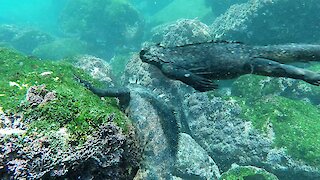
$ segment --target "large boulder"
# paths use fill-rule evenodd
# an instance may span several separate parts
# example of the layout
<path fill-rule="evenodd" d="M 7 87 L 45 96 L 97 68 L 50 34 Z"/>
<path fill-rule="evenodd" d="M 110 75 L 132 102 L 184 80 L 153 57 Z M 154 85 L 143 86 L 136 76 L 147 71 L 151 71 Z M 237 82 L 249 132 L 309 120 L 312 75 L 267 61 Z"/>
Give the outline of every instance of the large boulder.
<path fill-rule="evenodd" d="M 211 40 L 211 35 L 210 28 L 206 25 L 198 20 L 194 19 L 180 19 L 172 23 L 167 24 L 156 26 L 158 27 L 153 28 L 152 33 L 152 42 L 156 43 L 160 43 L 161 41 L 161 45 L 166 46 L 176 46 L 188 44 L 195 43 L 205 42 Z"/>
<path fill-rule="evenodd" d="M 99 84 L 83 71 L 73 67 L 67 63 L 46 61 L 24 56 L 5 49 L 0 49 L 0 62 L 6 66 L 0 66 L 0 89 L 1 93 L 0 116 L 0 165 L 0 179 L 44 179 L 61 178 L 74 179 L 78 178 L 89 179 L 131 178 L 136 171 L 139 154 L 132 126 L 126 117 L 116 106 L 116 101 L 110 98 L 100 99 L 76 82 L 74 78 L 74 73 L 80 74 L 87 79 Z"/>
<path fill-rule="evenodd" d="M 226 171 L 234 163 L 241 165 L 254 165 L 265 169 L 273 173 L 282 179 L 290 179 L 297 177 L 312 179 L 320 177 L 320 174 L 317 165 L 316 155 L 318 151 L 317 140 L 312 141 L 313 135 L 312 131 L 317 131 L 317 127 L 311 121 L 318 119 L 318 110 L 314 106 L 281 98 L 271 99 L 266 102 L 247 107 L 243 105 L 244 102 L 235 97 L 227 99 L 222 99 L 218 97 L 211 97 L 201 94 L 188 94 L 185 98 L 182 108 L 185 112 L 192 137 L 202 146 L 215 161 L 222 171 Z M 300 106 L 306 107 L 305 111 L 297 110 Z M 305 135 L 302 137 L 294 135 L 300 133 Z M 312 124 L 301 126 L 307 121 Z M 305 118 L 301 119 L 304 115 L 310 113 Z M 304 151 L 308 148 L 307 152 L 299 153 Z M 295 112 L 293 115 L 288 112 Z M 301 138 L 305 139 L 305 143 Z M 298 145 L 298 148 L 294 145 Z"/>
<path fill-rule="evenodd" d="M 175 175 L 180 177 L 183 179 L 217 179 L 220 177 L 220 173 L 218 167 L 214 161 L 202 147 L 189 135 L 185 133 L 179 133 L 179 143 L 178 147 L 177 158 L 175 166 L 176 170 L 175 171 Z"/>
<path fill-rule="evenodd" d="M 126 0 L 121 1 L 113 0 L 99 0 L 95 1 L 85 0 L 70 0 L 61 14 L 60 21 L 59 21 L 63 31 L 67 34 L 72 34 L 78 37 L 83 41 L 87 42 L 90 52 L 103 57 L 112 57 L 116 49 L 120 49 L 124 47 L 128 47 L 133 48 L 138 45 L 141 40 L 143 33 L 143 28 L 144 24 L 142 18 L 137 10 Z"/>
<path fill-rule="evenodd" d="M 319 28 L 317 24 L 320 16 L 319 6 L 316 0 L 308 0 L 304 1 L 296 0 L 249 0 L 248 2 L 231 6 L 227 11 L 216 19 L 211 26 L 214 38 L 223 39 L 230 39 L 252 44 L 275 44 L 295 42 L 304 43 L 313 43 L 319 41 Z"/>
<path fill-rule="evenodd" d="M 12 47 L 28 55 L 31 55 L 33 50 L 39 46 L 40 46 L 47 43 L 51 43 L 54 39 L 54 37 L 49 34 L 36 29 L 17 26 L 15 25 L 14 25 L 5 24 L 0 26 L 0 42 L 8 47 Z"/>

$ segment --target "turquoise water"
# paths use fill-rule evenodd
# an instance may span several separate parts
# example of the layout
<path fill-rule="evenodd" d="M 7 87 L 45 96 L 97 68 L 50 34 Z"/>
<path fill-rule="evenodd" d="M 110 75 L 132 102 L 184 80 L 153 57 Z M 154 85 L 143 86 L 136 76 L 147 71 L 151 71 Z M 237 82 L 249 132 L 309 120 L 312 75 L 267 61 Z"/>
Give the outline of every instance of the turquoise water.
<path fill-rule="evenodd" d="M 320 58 L 320 6 L 317 0 L 105 0 L 0 0 L 0 179 L 134 179 L 212 179 L 227 180 L 250 179 L 306 179 L 315 180 L 320 179 L 320 84 Z M 100 88 L 108 86 L 107 90 L 96 90 L 88 82 Z M 276 61 L 294 66 L 279 65 Z M 253 59 L 255 63 L 241 63 Z M 102 99 L 97 96 L 113 96 Z M 131 128 L 136 128 L 135 134 Z"/>
<path fill-rule="evenodd" d="M 103 57 L 108 59 L 113 56 L 119 51 L 132 51 L 132 49 L 139 49 L 142 42 L 151 37 L 148 37 L 152 28 L 160 24 L 169 23 L 181 18 L 198 18 L 208 22 L 212 20 L 215 15 L 211 12 L 211 8 L 207 6 L 206 1 L 198 0 L 185 5 L 183 0 L 153 1 L 97 1 L 90 3 L 83 1 L 49 1 L 33 0 L 31 1 L 5 0 L 0 1 L 0 22 L 3 24 L 13 25 L 21 31 L 28 29 L 36 30 L 42 33 L 47 33 L 56 38 L 56 44 L 64 44 L 57 41 L 67 38 L 73 42 L 66 45 L 69 53 L 57 51 L 56 54 L 60 53 L 67 54 L 58 57 L 50 56 L 55 59 L 72 55 L 88 53 Z M 30 54 L 44 58 L 50 58 L 46 52 L 40 51 L 34 47 L 35 52 L 27 52 L 21 49 L 25 54 Z M 79 42 L 74 45 L 74 39 L 81 40 L 83 44 L 88 43 L 86 47 L 77 47 Z M 42 46 L 38 46 L 38 48 L 47 48 Z"/>
<path fill-rule="evenodd" d="M 38 28 L 45 31 L 50 32 L 57 32 L 58 20 L 59 14 L 65 4 L 65 1 L 57 0 L 58 1 L 52 0 L 48 0 L 44 1 L 38 0 L 25 1 L 13 0 L 1 0 L 0 3 L 1 14 L 0 15 L 0 23 L 11 24 L 22 25 L 22 26 Z"/>

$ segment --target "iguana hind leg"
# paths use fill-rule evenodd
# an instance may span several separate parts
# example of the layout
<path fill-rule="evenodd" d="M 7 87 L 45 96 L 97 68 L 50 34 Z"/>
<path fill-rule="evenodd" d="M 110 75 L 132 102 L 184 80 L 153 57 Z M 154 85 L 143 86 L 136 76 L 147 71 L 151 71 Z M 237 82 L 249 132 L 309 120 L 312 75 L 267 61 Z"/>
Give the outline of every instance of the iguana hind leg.
<path fill-rule="evenodd" d="M 251 69 L 251 73 L 254 74 L 266 76 L 277 77 L 286 77 L 290 78 L 303 80 L 311 84 L 318 86 L 320 85 L 320 74 L 315 72 L 297 67 L 290 65 L 282 64 L 271 60 L 260 58 L 256 58 L 250 62 L 249 61 L 249 65 Z"/>

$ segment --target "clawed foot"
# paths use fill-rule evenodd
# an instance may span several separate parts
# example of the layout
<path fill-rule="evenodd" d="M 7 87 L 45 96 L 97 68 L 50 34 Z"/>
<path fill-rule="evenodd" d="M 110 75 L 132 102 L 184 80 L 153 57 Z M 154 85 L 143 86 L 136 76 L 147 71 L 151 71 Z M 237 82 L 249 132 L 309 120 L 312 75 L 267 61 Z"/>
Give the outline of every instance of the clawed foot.
<path fill-rule="evenodd" d="M 212 81 L 212 80 L 200 77 L 197 77 L 197 80 L 193 82 L 195 83 L 191 85 L 193 86 L 193 88 L 201 92 L 210 91 L 218 88 L 218 85 Z"/>

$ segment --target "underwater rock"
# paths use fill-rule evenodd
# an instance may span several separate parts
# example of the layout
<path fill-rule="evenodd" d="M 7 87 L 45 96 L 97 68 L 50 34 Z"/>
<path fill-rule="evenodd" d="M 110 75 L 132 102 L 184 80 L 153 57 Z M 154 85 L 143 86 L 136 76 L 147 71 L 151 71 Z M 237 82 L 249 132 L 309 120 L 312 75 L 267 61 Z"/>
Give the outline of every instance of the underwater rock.
<path fill-rule="evenodd" d="M 108 85 L 109 86 L 113 86 L 112 77 L 112 73 L 110 65 L 104 60 L 100 58 L 94 57 L 96 56 L 86 55 L 81 55 L 83 56 L 78 56 L 74 58 L 74 60 L 73 65 L 76 67 L 84 70 L 94 78 Z"/>
<path fill-rule="evenodd" d="M 305 43 L 316 43 L 319 39 L 319 28 L 317 24 L 320 16 L 319 6 L 316 0 L 309 0 L 305 1 L 295 0 L 286 1 L 278 0 L 251 0 L 246 3 L 233 5 L 223 14 L 216 19 L 211 26 L 213 37 L 220 39 L 228 39 L 240 41 L 251 44 L 258 44 L 262 45 L 269 44 L 290 43 L 294 42 Z"/>
<path fill-rule="evenodd" d="M 15 35 L 15 36 L 10 43 L 11 43 L 14 48 L 26 54 L 31 54 L 34 49 L 39 46 L 53 41 L 54 39 L 52 36 L 46 33 L 42 32 L 38 30 L 30 29 L 31 30 L 25 29 L 26 30 L 21 29 L 18 34 Z"/>
<path fill-rule="evenodd" d="M 315 105 L 320 105 L 320 91 L 319 87 L 315 86 L 315 87 L 307 83 L 292 79 L 288 78 L 279 78 L 263 77 L 248 75 L 237 78 L 233 83 L 231 88 L 232 92 L 231 94 L 236 96 L 243 97 L 251 101 L 259 99 L 264 96 L 281 96 L 289 98 L 294 100 L 298 100 L 302 101 L 309 102 Z M 318 70 L 319 66 L 312 66 L 306 69 Z"/>
<path fill-rule="evenodd" d="M 96 55 L 104 57 L 112 57 L 115 51 L 115 50 L 123 48 L 135 48 L 141 41 L 144 30 L 143 31 L 144 24 L 143 20 L 138 11 L 131 5 L 129 1 L 125 0 L 120 1 L 116 0 L 98 0 L 94 1 L 86 0 L 70 0 L 62 12 L 59 23 L 63 31 L 67 34 L 72 34 L 72 36 L 79 37 L 80 39 L 88 44 L 88 51 Z"/>
<path fill-rule="evenodd" d="M 226 172 L 222 174 L 219 180 L 234 180 L 238 179 L 253 180 L 278 180 L 278 178 L 274 175 L 270 173 L 263 169 L 257 167 L 251 166 L 241 166 L 234 164 L 233 164 L 231 168 Z"/>
<path fill-rule="evenodd" d="M 173 23 L 161 25 L 156 27 L 152 29 L 152 42 L 157 43 L 161 42 L 161 45 L 166 46 L 176 46 L 194 43 L 206 42 L 212 39 L 211 35 L 211 31 L 209 27 L 203 23 L 198 20 L 194 19 L 179 19 Z"/>
<path fill-rule="evenodd" d="M 74 79 L 74 73 L 80 74 L 85 77 L 94 81 L 89 75 L 65 62 L 53 62 L 26 57 L 6 49 L 0 49 L 0 61 L 4 66 L 0 66 L 0 90 L 1 94 L 0 121 L 0 147 L 0 179 L 47 179 L 56 178 L 77 179 L 78 177 L 104 179 L 116 178 L 121 179 L 133 178 L 138 166 L 139 150 L 131 124 L 125 116 L 116 106 L 116 100 L 109 98 L 102 100 L 80 86 Z"/>
<path fill-rule="evenodd" d="M 196 94 L 187 94 L 183 103 L 183 107 L 188 114 L 187 119 L 192 135 L 197 141 L 215 160 L 219 164 L 219 168 L 223 170 L 234 162 L 240 162 L 244 163 L 251 162 L 258 162 L 261 160 L 259 156 L 266 155 L 271 144 L 271 141 L 260 135 L 253 127 L 250 122 L 246 122 L 238 118 L 242 110 L 235 100 L 226 101 L 218 97 L 214 97 L 211 99 L 199 93 Z"/>
<path fill-rule="evenodd" d="M 142 146 L 143 152 L 141 166 L 135 178 L 136 179 L 157 179 L 161 178 L 166 179 L 170 178 L 173 170 L 173 166 L 175 162 L 175 151 L 173 146 L 168 141 L 167 137 L 165 133 L 166 129 L 161 128 L 163 121 L 170 121 L 164 116 L 160 116 L 159 112 L 155 106 L 149 100 L 143 96 L 142 90 L 138 90 L 131 92 L 131 100 L 127 111 L 130 119 L 132 120 L 135 127 Z M 171 138 L 177 138 L 175 137 L 168 137 Z"/>
<path fill-rule="evenodd" d="M 10 43 L 15 36 L 19 33 L 19 29 L 16 26 L 7 24 L 2 24 L 4 25 L 0 25 L 0 42 L 9 43 Z"/>
<path fill-rule="evenodd" d="M 217 179 L 221 176 L 218 167 L 214 161 L 200 145 L 189 135 L 184 133 L 179 133 L 179 143 L 176 163 L 175 166 L 176 169 L 174 174 L 184 179 Z"/>
<path fill-rule="evenodd" d="M 7 47 L 12 47 L 26 54 L 30 55 L 35 48 L 43 44 L 45 44 L 53 41 L 54 37 L 46 33 L 39 30 L 25 27 L 22 27 L 14 25 L 4 24 L 5 25 L 0 25 L 0 43 L 5 43 L 3 44 Z"/>
<path fill-rule="evenodd" d="M 56 95 L 54 91 L 50 92 L 46 89 L 45 85 L 41 85 L 39 86 L 33 86 L 28 89 L 26 96 L 26 100 L 31 107 L 37 106 L 41 104 L 43 104 L 47 102 L 55 99 L 56 97 Z"/>
<path fill-rule="evenodd" d="M 37 46 L 32 52 L 33 55 L 43 59 L 57 60 L 61 60 L 65 58 L 71 58 L 80 54 L 86 54 L 87 52 L 87 44 L 84 42 L 77 39 L 69 38 L 56 38 L 54 41 Z"/>
<path fill-rule="evenodd" d="M 3 137 L 7 135 L 19 134 L 23 134 L 25 133 L 27 129 L 27 125 L 23 120 L 23 115 L 18 113 L 16 114 L 5 114 L 4 112 L 0 112 L 0 137 Z"/>
<path fill-rule="evenodd" d="M 234 98 L 228 100 L 224 100 L 218 97 L 209 98 L 198 93 L 199 94 L 191 94 L 186 97 L 182 108 L 185 109 L 188 124 L 193 138 L 207 151 L 210 156 L 214 158 L 216 163 L 222 171 L 226 171 L 232 163 L 236 163 L 240 165 L 254 165 L 263 168 L 276 175 L 281 179 L 291 179 L 295 177 L 301 177 L 309 179 L 315 179 L 320 177 L 319 170 L 314 166 L 305 162 L 301 162 L 301 158 L 296 158 L 296 156 L 292 156 L 286 152 L 277 150 L 274 146 L 275 138 L 273 131 L 267 131 L 263 133 L 256 128 L 251 121 L 253 113 L 247 113 L 246 120 L 242 119 L 241 113 L 244 109 L 240 106 L 241 102 Z M 284 130 L 282 135 L 285 138 L 291 137 L 288 124 L 283 126 Z M 251 110 L 259 114 L 263 112 L 267 113 L 276 112 L 275 110 L 265 110 L 257 111 L 261 105 L 257 105 L 257 109 Z M 266 118 L 258 117 L 258 122 Z M 283 139 L 283 141 L 289 141 L 289 139 Z M 296 110 L 289 110 L 291 113 Z M 278 106 L 283 107 L 283 103 Z M 297 141 L 293 143 L 297 146 Z"/>
<path fill-rule="evenodd" d="M 65 144 L 55 147 L 57 149 L 52 149 L 52 140 L 44 137 L 40 138 L 36 136 L 17 136 L 5 137 L 1 139 L 5 143 L 0 145 L 1 154 L 3 165 L 0 169 L 4 174 L 0 177 L 5 178 L 21 179 L 20 178 L 34 179 L 54 177 L 83 178 L 120 178 L 125 176 L 124 169 L 120 167 L 123 162 L 124 147 L 126 146 L 126 137 L 116 125 L 110 122 L 100 127 L 82 147 L 74 148 Z M 52 136 L 62 143 L 65 137 L 61 134 L 57 134 Z"/>

